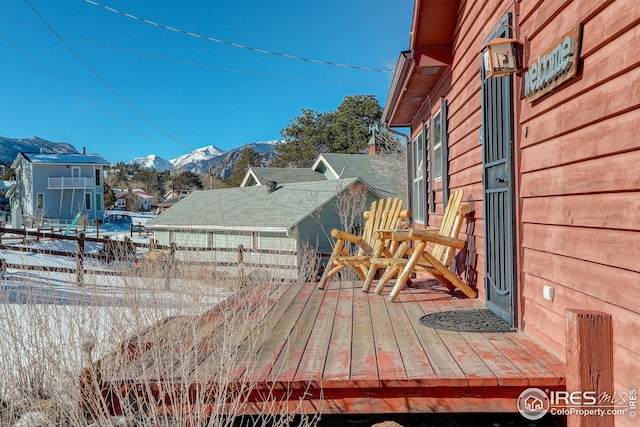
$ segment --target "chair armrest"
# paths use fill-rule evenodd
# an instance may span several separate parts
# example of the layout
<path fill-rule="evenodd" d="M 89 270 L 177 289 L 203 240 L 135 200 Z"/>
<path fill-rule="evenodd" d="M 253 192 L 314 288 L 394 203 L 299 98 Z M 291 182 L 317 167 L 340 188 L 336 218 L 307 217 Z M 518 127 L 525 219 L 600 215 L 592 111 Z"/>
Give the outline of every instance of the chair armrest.
<path fill-rule="evenodd" d="M 344 240 L 359 245 L 369 245 L 359 236 L 357 236 L 347 232 L 341 230 L 335 229 L 333 230 L 332 230 L 331 234 L 334 238 Z"/>
<path fill-rule="evenodd" d="M 439 244 L 458 249 L 462 249 L 466 241 L 438 234 L 438 230 L 431 230 L 411 229 L 409 230 L 399 230 L 393 233 L 393 239 L 404 240 L 419 240 Z"/>

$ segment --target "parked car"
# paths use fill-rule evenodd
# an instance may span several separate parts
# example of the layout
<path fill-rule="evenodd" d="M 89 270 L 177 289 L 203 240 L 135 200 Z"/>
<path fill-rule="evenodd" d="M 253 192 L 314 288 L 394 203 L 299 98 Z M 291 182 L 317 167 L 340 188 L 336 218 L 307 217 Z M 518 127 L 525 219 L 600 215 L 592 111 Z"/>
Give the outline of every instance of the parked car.
<path fill-rule="evenodd" d="M 130 215 L 124 214 L 112 214 L 105 216 L 103 222 L 104 224 L 123 225 L 128 225 L 132 223 L 132 218 Z"/>
<path fill-rule="evenodd" d="M 8 212 L 10 209 L 10 199 L 5 197 L 1 197 L 3 198 L 0 198 L 0 211 L 3 211 Z"/>

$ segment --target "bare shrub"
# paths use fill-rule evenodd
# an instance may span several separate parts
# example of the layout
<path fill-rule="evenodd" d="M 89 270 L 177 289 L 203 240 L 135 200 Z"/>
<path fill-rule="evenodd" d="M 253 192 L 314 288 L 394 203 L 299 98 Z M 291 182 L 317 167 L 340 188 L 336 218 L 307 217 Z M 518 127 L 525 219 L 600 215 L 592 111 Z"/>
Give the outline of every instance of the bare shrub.
<path fill-rule="evenodd" d="M 339 191 L 336 200 L 336 209 L 340 219 L 341 229 L 350 233 L 360 236 L 362 232 L 363 216 L 367 206 L 367 195 L 368 193 L 366 185 L 360 184 L 352 184 L 344 191 Z M 342 280 L 357 280 L 360 278 L 353 269 L 343 269 L 340 273 Z M 354 255 L 357 250 L 357 246 L 350 242 L 345 242 L 345 249 Z"/>
<path fill-rule="evenodd" d="M 286 425 L 301 412 L 301 402 L 284 404 L 287 395 L 270 387 L 265 388 L 250 375 L 262 353 L 261 340 L 267 332 L 259 329 L 259 319 L 270 316 L 270 306 L 261 303 L 260 296 L 272 293 L 271 298 L 278 298 L 278 283 L 257 278 L 254 285 L 246 285 L 213 269 L 185 267 L 174 260 L 164 258 L 146 263 L 122 262 L 120 268 L 112 262 L 108 267 L 131 274 L 126 276 L 85 274 L 82 286 L 75 287 L 75 274 L 11 269 L 3 276 L 0 302 L 0 426 L 13 425 L 25 414 L 38 414 L 50 425 L 86 426 L 91 425 L 150 425 L 165 426 Z M 295 418 L 302 425 L 313 425 L 318 418 Z M 111 384 L 108 399 L 103 393 L 102 384 Z M 113 408 L 113 398 L 119 402 L 119 408 Z M 108 407 L 120 417 L 104 411 Z M 252 416 L 240 416 L 250 409 Z"/>

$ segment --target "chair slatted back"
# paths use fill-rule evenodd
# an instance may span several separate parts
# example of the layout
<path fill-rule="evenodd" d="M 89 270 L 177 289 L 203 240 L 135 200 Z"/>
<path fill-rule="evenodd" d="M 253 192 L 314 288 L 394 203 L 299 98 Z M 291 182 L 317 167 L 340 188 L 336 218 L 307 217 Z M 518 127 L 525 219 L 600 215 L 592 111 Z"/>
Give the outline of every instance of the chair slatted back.
<path fill-rule="evenodd" d="M 463 190 L 457 190 L 450 196 L 441 225 L 439 230 L 439 234 L 448 237 L 457 238 L 462 225 L 465 214 L 469 212 L 469 207 L 466 205 L 461 205 L 463 194 Z M 454 248 L 439 244 L 435 244 L 431 254 L 444 265 L 449 265 L 454 254 Z"/>
<path fill-rule="evenodd" d="M 403 202 L 400 198 L 390 198 L 377 200 L 372 202 L 370 210 L 364 213 L 364 217 L 366 221 L 362 236 L 363 240 L 372 247 L 376 241 L 376 231 L 380 229 L 394 229 L 397 225 L 399 219 L 408 217 L 411 212 L 402 210 Z M 365 255 L 365 250 L 360 248 L 357 255 Z M 389 242 L 385 241 L 385 245 Z"/>

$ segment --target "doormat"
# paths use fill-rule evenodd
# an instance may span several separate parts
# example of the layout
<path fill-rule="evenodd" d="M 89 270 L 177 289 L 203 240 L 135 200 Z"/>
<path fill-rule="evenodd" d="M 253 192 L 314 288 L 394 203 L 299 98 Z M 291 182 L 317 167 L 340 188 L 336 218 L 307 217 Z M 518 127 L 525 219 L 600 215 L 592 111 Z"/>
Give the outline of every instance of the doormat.
<path fill-rule="evenodd" d="M 420 318 L 419 322 L 423 325 L 431 328 L 463 332 L 512 332 L 515 330 L 497 315 L 488 309 L 477 309 L 475 310 L 462 310 L 448 311 L 428 314 Z"/>

